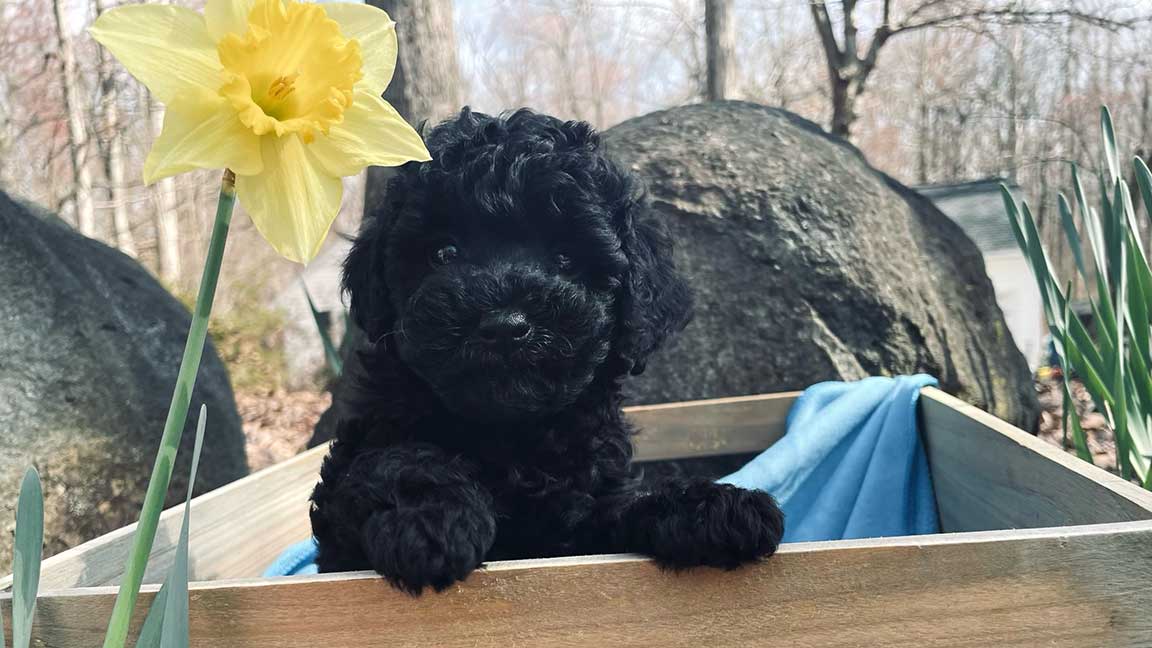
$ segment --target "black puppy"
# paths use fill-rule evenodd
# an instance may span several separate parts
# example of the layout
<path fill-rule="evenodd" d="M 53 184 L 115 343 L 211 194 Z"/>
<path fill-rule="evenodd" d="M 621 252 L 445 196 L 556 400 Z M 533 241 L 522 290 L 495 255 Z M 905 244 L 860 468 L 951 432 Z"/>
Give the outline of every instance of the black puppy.
<path fill-rule="evenodd" d="M 522 110 L 503 118 L 465 111 L 431 131 L 427 143 L 433 162 L 406 165 L 388 185 L 385 206 L 368 217 L 345 264 L 344 279 L 353 317 L 369 340 L 349 364 L 335 403 L 336 437 L 312 498 L 312 521 L 322 572 L 372 568 L 400 589 L 416 593 L 429 586 L 440 591 L 488 560 L 616 552 L 644 552 L 671 568 L 708 565 L 730 568 L 774 553 L 782 535 L 783 517 L 770 495 L 700 480 L 676 480 L 642 493 L 630 464 L 632 431 L 621 410 L 621 381 L 642 371 L 650 354 L 691 318 L 691 293 L 673 266 L 670 238 L 650 213 L 629 175 L 604 156 L 592 127 Z"/>

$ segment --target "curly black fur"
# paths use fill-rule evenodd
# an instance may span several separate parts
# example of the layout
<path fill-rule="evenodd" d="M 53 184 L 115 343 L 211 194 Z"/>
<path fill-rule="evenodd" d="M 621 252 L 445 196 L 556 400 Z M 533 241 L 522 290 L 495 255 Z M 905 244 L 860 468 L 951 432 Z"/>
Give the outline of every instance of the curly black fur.
<path fill-rule="evenodd" d="M 384 207 L 369 215 L 346 261 L 344 279 L 354 318 L 369 340 L 348 365 L 334 405 L 337 433 L 313 496 L 312 519 L 322 572 L 372 568 L 406 592 L 446 588 L 486 560 L 629 551 L 647 553 L 670 568 L 709 565 L 731 568 L 774 552 L 782 534 L 782 515 L 769 495 L 699 480 L 675 480 L 643 493 L 631 467 L 631 428 L 622 413 L 621 381 L 642 371 L 649 356 L 690 320 L 691 295 L 672 263 L 672 243 L 628 175 L 603 155 L 592 127 L 522 110 L 501 118 L 465 111 L 431 131 L 426 142 L 434 161 L 404 166 L 389 184 Z"/>

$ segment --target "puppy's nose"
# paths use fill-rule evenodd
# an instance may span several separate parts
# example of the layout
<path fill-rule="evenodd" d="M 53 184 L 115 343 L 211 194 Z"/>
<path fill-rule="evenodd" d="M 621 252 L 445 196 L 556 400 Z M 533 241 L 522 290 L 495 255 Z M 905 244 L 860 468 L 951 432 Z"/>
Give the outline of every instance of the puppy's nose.
<path fill-rule="evenodd" d="M 482 318 L 477 331 L 480 338 L 484 343 L 491 345 L 512 345 L 521 343 L 526 340 L 531 332 L 531 326 L 525 314 L 517 310 L 501 310 L 489 313 Z"/>

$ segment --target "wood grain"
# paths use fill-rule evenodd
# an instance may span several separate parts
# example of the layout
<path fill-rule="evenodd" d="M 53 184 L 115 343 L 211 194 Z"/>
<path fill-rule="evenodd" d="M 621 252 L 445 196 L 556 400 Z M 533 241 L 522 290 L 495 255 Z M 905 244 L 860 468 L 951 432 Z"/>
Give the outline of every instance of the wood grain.
<path fill-rule="evenodd" d="M 756 452 L 767 448 L 784 435 L 787 415 L 799 392 L 704 400 L 700 401 L 632 407 L 626 409 L 630 419 L 639 429 L 635 442 L 637 460 L 644 461 L 701 457 Z"/>
<path fill-rule="evenodd" d="M 192 506 L 189 558 L 190 577 L 195 580 L 257 576 L 289 545 L 309 536 L 308 497 L 316 480 L 325 448 L 318 448 L 193 499 Z M 48 590 L 118 584 L 132 542 L 133 524 L 56 555 L 43 562 L 40 590 Z M 183 504 L 162 513 L 145 581 L 159 584 L 171 567 L 183 513 Z M 0 590 L 10 586 L 10 578 L 0 579 Z"/>
<path fill-rule="evenodd" d="M 193 500 L 189 566 L 194 580 L 256 577 L 288 546 L 309 536 L 308 498 L 315 483 L 326 448 L 321 446 Z M 785 417 L 797 394 L 773 394 L 627 408 L 628 414 L 641 431 L 636 438 L 638 460 L 732 454 L 763 449 L 783 435 Z M 118 584 L 135 528 L 134 524 L 45 560 L 40 587 L 45 590 Z M 144 582 L 159 583 L 170 569 L 183 511 L 182 504 L 163 513 Z M 0 579 L 0 590 L 10 585 L 8 578 Z"/>
<path fill-rule="evenodd" d="M 1152 519 L 1152 493 L 1079 459 L 935 388 L 926 388 L 920 400 L 922 429 L 943 531 L 958 531 L 1050 527 Z"/>
<path fill-rule="evenodd" d="M 265 580 L 195 584 L 190 596 L 193 646 L 210 647 L 282 648 L 303 646 L 456 648 L 654 646 L 671 648 L 709 646 L 744 647 L 775 645 L 805 648 L 854 646 L 937 647 L 1038 646 L 1131 646 L 1152 644 L 1152 521 L 1057 529 L 994 532 L 786 545 L 774 559 L 732 572 L 701 569 L 679 574 L 667 573 L 632 555 L 495 563 L 444 594 L 412 598 L 395 592 L 371 574 L 356 573 Z M 115 592 L 112 587 L 52 593 L 40 600 L 35 635 L 45 646 L 98 647 Z M 10 599 L 0 596 L 0 608 L 7 619 Z"/>
<path fill-rule="evenodd" d="M 371 574 L 357 573 L 274 579 L 253 579 L 283 547 L 308 535 L 307 500 L 325 449 L 317 449 L 194 500 L 191 552 L 194 578 L 191 597 L 193 639 L 196 646 L 448 646 L 760 646 L 766 643 L 795 646 L 1067 646 L 1152 645 L 1152 503 L 1151 494 L 1095 468 L 935 389 L 926 389 L 920 402 L 924 436 L 946 531 L 1036 527 L 1053 528 L 787 545 L 770 561 L 729 573 L 705 569 L 672 575 L 635 556 L 613 556 L 493 563 L 445 594 L 412 599 L 392 590 Z M 630 408 L 629 415 L 644 431 L 637 437 L 637 456 L 646 460 L 757 451 L 779 439 L 795 393 Z M 45 646 L 98 646 L 116 590 L 89 586 L 115 584 L 130 538 L 124 529 L 45 561 L 42 590 L 51 590 L 40 601 L 36 633 Z M 156 582 L 169 567 L 181 509 L 165 512 L 148 580 Z M 9 616 L 9 596 L 0 593 L 0 611 Z M 142 598 L 141 615 L 156 588 L 153 584 Z"/>

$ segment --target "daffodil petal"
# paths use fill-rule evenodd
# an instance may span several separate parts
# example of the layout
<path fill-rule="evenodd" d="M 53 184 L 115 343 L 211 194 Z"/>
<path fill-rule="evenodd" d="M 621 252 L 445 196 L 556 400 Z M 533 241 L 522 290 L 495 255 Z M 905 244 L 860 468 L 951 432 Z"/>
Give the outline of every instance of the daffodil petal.
<path fill-rule="evenodd" d="M 263 169 L 259 137 L 241 123 L 235 111 L 223 97 L 205 90 L 193 88 L 179 94 L 167 105 L 162 132 L 153 145 L 144 165 L 144 181 L 149 184 L 159 179 L 199 168 L 230 168 L 238 174 L 259 174 Z"/>
<path fill-rule="evenodd" d="M 327 136 L 318 136 L 310 146 L 317 159 L 332 176 L 343 176 L 354 175 L 367 166 L 398 166 L 410 161 L 426 161 L 431 159 L 421 137 L 396 111 L 388 102 L 365 91 L 358 91 L 352 105 L 345 111 L 343 122 L 332 126 Z"/>
<path fill-rule="evenodd" d="M 347 38 L 356 40 L 360 43 L 364 77 L 357 85 L 376 95 L 381 95 L 392 79 L 397 59 L 397 40 L 394 23 L 385 11 L 369 5 L 342 3 L 322 4 L 328 16 L 339 24 L 342 34 Z"/>
<path fill-rule="evenodd" d="M 306 264 L 317 254 L 340 208 L 343 186 L 340 178 L 329 175 L 314 159 L 306 144 L 294 133 L 282 137 L 264 136 L 261 140 L 265 171 L 255 175 L 237 175 L 237 196 L 262 235 L 283 257 Z"/>
<path fill-rule="evenodd" d="M 115 56 L 133 76 L 143 83 L 161 102 L 168 103 L 180 91 L 190 86 L 198 86 L 215 91 L 220 85 L 222 70 L 216 51 L 216 45 L 205 26 L 204 17 L 190 9 L 168 5 L 129 5 L 108 10 L 99 17 L 90 29 L 92 36 Z"/>
<path fill-rule="evenodd" d="M 207 0 L 204 13 L 207 29 L 214 39 L 218 40 L 228 33 L 233 33 L 242 37 L 248 29 L 248 17 L 255 0 Z"/>

